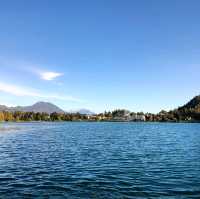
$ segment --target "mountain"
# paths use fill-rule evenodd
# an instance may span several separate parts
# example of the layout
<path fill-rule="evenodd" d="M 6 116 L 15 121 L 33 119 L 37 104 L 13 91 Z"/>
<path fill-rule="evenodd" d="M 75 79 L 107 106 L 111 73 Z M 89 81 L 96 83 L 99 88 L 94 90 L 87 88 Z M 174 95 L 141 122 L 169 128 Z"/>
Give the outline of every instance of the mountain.
<path fill-rule="evenodd" d="M 191 110 L 197 112 L 199 112 L 200 114 L 200 95 L 195 97 L 186 104 L 183 106 L 178 108 L 178 110 L 186 110 L 184 109 Z"/>
<path fill-rule="evenodd" d="M 177 120 L 182 121 L 186 120 L 195 121 L 200 121 L 200 95 L 195 97 L 194 98 L 184 105 L 173 111 L 170 113 L 173 113 L 176 118 L 177 116 Z"/>
<path fill-rule="evenodd" d="M 64 113 L 64 111 L 57 106 L 51 103 L 47 102 L 39 102 L 35 103 L 35 104 L 31 106 L 23 107 L 23 112 L 44 112 L 49 114 L 55 112 L 60 113 Z"/>
<path fill-rule="evenodd" d="M 72 113 L 78 113 L 86 115 L 94 115 L 95 113 L 87 109 L 78 109 L 76 110 L 71 110 L 67 112 Z"/>
<path fill-rule="evenodd" d="M 66 112 L 57 106 L 51 103 L 47 102 L 38 102 L 30 106 L 23 106 L 9 107 L 4 105 L 0 105 L 0 111 L 8 111 L 12 112 L 16 111 L 27 112 L 36 112 L 34 113 L 41 112 L 39 113 L 44 112 L 50 114 L 54 112 L 61 113 L 62 113 Z M 78 113 L 82 114 L 91 115 L 96 114 L 91 111 L 87 109 L 79 109 L 75 110 L 66 111 L 69 113 Z"/>
<path fill-rule="evenodd" d="M 15 112 L 13 111 L 29 112 L 44 112 L 49 114 L 55 112 L 60 113 L 64 113 L 64 111 L 57 106 L 51 103 L 47 102 L 38 102 L 36 103 L 31 106 L 21 106 L 13 107 L 9 107 L 2 105 L 0 105 L 0 111 L 8 111 Z"/>
<path fill-rule="evenodd" d="M 0 105 L 0 111 L 10 111 L 10 108 L 4 105 Z"/>

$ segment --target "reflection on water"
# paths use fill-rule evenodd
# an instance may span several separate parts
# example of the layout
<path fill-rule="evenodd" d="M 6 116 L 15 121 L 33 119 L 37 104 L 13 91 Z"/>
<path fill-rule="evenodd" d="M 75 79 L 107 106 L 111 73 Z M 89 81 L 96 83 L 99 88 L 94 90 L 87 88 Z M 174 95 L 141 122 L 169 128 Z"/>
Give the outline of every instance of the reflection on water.
<path fill-rule="evenodd" d="M 182 198 L 200 198 L 200 124 L 134 123 L 83 123 L 70 122 L 66 123 L 6 123 L 0 124 L 0 198 L 90 198 Z"/>
<path fill-rule="evenodd" d="M 1 127 L 0 125 L 0 133 L 3 132 L 17 131 L 21 130 L 20 129 L 19 127 Z"/>

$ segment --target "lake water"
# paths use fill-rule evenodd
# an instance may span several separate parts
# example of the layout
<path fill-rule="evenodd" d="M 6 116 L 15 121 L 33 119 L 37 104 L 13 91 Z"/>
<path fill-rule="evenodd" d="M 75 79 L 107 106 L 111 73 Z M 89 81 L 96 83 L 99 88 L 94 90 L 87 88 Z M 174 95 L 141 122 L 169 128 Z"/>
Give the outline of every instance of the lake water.
<path fill-rule="evenodd" d="M 185 199 L 192 198 L 200 199 L 200 124 L 150 123 L 105 123 L 68 122 L 64 123 L 14 123 L 0 124 L 0 198 L 4 199 L 11 198 L 66 198 L 73 199 L 77 198 L 92 199 L 97 199 L 156 198 L 166 199 L 171 198 Z"/>

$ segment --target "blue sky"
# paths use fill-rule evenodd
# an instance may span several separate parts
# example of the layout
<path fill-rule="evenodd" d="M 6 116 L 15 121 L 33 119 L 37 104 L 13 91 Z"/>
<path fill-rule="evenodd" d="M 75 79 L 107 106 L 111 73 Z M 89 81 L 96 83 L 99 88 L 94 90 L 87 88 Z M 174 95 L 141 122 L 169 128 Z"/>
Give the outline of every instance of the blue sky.
<path fill-rule="evenodd" d="M 66 110 L 84 108 L 88 108 L 96 112 L 118 108 L 125 108 L 133 111 L 156 112 L 162 109 L 169 110 L 183 104 L 199 93 L 200 75 L 200 20 L 200 0 L 170 0 L 166 1 L 154 0 L 95 0 L 73 1 L 61 0 L 57 1 L 53 0 L 6 1 L 0 0 L 0 104 L 12 105 L 29 105 L 37 101 L 51 101 Z"/>

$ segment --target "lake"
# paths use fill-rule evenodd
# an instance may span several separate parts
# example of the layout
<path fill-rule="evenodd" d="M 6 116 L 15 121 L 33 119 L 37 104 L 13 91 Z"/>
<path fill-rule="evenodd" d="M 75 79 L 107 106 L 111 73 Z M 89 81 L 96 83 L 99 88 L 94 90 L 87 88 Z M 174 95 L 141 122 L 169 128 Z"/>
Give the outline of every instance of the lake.
<path fill-rule="evenodd" d="M 82 122 L 62 122 L 58 123 L 0 123 L 0 198 L 4 199 L 9 198 L 42 198 L 97 199 L 160 198 L 164 199 L 173 198 L 196 198 L 200 199 L 200 124 L 180 123 L 109 123 L 97 122 L 92 123 Z"/>

